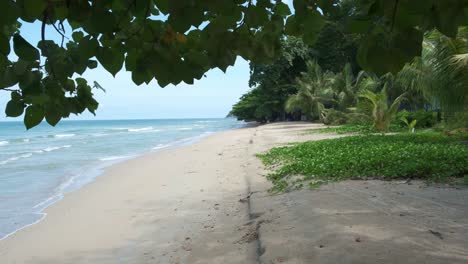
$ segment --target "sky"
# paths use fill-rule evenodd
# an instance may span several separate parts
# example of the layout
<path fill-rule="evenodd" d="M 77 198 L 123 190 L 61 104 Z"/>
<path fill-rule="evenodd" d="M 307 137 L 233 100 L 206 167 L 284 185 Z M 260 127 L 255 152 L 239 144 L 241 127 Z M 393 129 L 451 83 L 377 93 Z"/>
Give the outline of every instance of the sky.
<path fill-rule="evenodd" d="M 240 97 L 250 89 L 248 85 L 249 73 L 249 63 L 240 57 L 238 57 L 234 66 L 228 68 L 226 74 L 217 68 L 207 72 L 205 77 L 191 85 L 182 83 L 176 86 L 169 85 L 162 89 L 154 80 L 149 84 L 135 85 L 131 79 L 131 74 L 123 69 L 117 74 L 115 78 L 100 65 L 95 69 L 89 69 L 82 75 L 90 83 L 96 81 L 107 91 L 94 90 L 95 98 L 100 104 L 95 116 L 87 111 L 78 116 L 70 115 L 69 120 L 136 119 L 183 118 L 218 118 L 225 117 Z M 21 35 L 34 46 L 41 39 L 41 23 L 23 23 L 21 30 Z M 62 37 L 49 25 L 46 29 L 46 38 L 60 43 Z M 9 92 L 0 91 L 0 110 L 4 108 L 10 97 Z M 0 111 L 0 121 L 7 121 L 22 120 L 22 118 L 8 118 Z M 294 13 L 292 0 L 281 0 L 287 4 Z M 66 28 L 66 36 L 71 36 L 71 28 Z"/>
<path fill-rule="evenodd" d="M 210 70 L 205 77 L 191 85 L 182 83 L 176 86 L 169 85 L 162 89 L 154 80 L 149 84 L 135 85 L 131 79 L 131 74 L 123 69 L 114 77 L 101 66 L 92 70 L 88 69 L 82 76 L 90 82 L 96 81 L 107 91 L 105 92 L 94 88 L 95 98 L 100 103 L 95 117 L 87 111 L 79 116 L 70 115 L 70 120 L 99 119 L 147 119 L 170 118 L 214 118 L 225 117 L 231 109 L 232 105 L 236 103 L 241 95 L 248 91 L 249 67 L 248 62 L 238 57 L 234 66 L 229 68 L 225 74 L 219 69 Z M 23 23 L 20 34 L 34 46 L 40 39 L 40 23 Z M 46 38 L 60 43 L 60 37 L 50 25 L 46 31 Z M 0 108 L 4 108 L 10 97 L 10 92 L 0 91 Z M 2 113 L 0 117 L 0 121 L 7 121 L 22 120 L 22 118 L 8 118 Z M 71 30 L 67 29 L 67 35 L 71 36 Z"/>

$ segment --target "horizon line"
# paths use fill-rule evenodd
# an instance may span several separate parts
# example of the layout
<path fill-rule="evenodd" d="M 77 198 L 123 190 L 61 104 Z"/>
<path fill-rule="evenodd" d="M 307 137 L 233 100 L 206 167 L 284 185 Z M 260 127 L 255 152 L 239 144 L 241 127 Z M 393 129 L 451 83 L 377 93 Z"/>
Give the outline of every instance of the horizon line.
<path fill-rule="evenodd" d="M 126 118 L 122 119 L 63 119 L 59 122 L 83 121 L 129 121 L 136 120 L 134 121 L 154 120 L 170 120 L 191 119 L 221 119 L 234 118 L 236 117 L 231 117 L 225 116 L 227 117 L 179 117 L 159 118 L 140 118 L 130 119 Z M 24 121 L 22 120 L 0 120 L 0 122 L 8 123 L 9 122 L 18 122 L 22 123 Z"/>

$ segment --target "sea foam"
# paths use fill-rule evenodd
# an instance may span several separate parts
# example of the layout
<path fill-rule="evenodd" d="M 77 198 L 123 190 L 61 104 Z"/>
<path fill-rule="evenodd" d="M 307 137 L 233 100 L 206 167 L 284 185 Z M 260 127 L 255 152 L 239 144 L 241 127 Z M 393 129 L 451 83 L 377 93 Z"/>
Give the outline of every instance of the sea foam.
<path fill-rule="evenodd" d="M 138 132 L 149 131 L 153 130 L 153 127 L 145 127 L 141 128 L 131 128 L 127 130 L 130 132 Z"/>
<path fill-rule="evenodd" d="M 43 151 L 48 152 L 49 152 L 65 148 L 69 148 L 72 146 L 70 145 L 66 145 L 62 146 L 52 147 L 48 147 L 44 149 L 43 150 Z"/>
<path fill-rule="evenodd" d="M 2 161 L 0 161 L 0 165 L 4 165 L 14 161 L 18 161 L 17 160 L 31 157 L 34 154 L 32 153 L 27 153 L 23 154 L 20 154 L 22 155 L 12 157 Z"/>
<path fill-rule="evenodd" d="M 169 147 L 170 146 L 172 145 L 170 144 L 159 144 L 151 149 L 156 150 L 157 150 Z"/>
<path fill-rule="evenodd" d="M 72 137 L 76 136 L 76 134 L 57 134 L 53 136 L 56 138 L 61 138 Z"/>
<path fill-rule="evenodd" d="M 101 161 L 110 161 L 124 159 L 130 158 L 132 156 L 111 156 L 102 158 L 98 159 Z"/>

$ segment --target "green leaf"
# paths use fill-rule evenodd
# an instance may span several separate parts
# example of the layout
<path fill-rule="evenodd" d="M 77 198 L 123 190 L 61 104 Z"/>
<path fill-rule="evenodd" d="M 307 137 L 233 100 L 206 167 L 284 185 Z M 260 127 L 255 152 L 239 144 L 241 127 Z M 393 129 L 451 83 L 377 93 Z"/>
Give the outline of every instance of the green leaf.
<path fill-rule="evenodd" d="M 67 6 L 65 5 L 55 5 L 53 9 L 53 16 L 54 20 L 65 20 L 67 17 L 69 13 L 69 10 Z"/>
<path fill-rule="evenodd" d="M 45 116 L 46 122 L 52 126 L 54 126 L 61 120 L 62 116 L 57 107 L 53 107 L 49 105 L 46 109 L 45 114 Z"/>
<path fill-rule="evenodd" d="M 18 57 L 24 60 L 28 61 L 32 61 L 39 60 L 40 55 L 38 50 L 24 39 L 23 37 L 16 33 L 13 37 L 13 42 L 14 50 Z"/>
<path fill-rule="evenodd" d="M 18 78 L 13 67 L 8 67 L 2 72 L 0 72 L 0 89 L 10 87 L 18 83 Z"/>
<path fill-rule="evenodd" d="M 383 31 L 375 31 L 371 34 L 367 36 L 358 49 L 357 60 L 360 66 L 367 71 L 381 75 L 390 72 L 396 74 L 406 63 L 411 61 L 415 56 L 421 56 L 423 35 L 419 30 L 413 29 L 406 29 L 408 30 L 394 32 L 389 35 Z"/>
<path fill-rule="evenodd" d="M 10 52 L 10 45 L 9 40 L 6 36 L 1 33 L 0 34 L 0 53 L 4 54 L 5 56 L 9 54 Z"/>
<path fill-rule="evenodd" d="M 17 117 L 22 115 L 24 111 L 24 106 L 23 102 L 18 99 L 16 100 L 12 99 L 7 103 L 5 111 L 6 116 L 11 117 Z"/>
<path fill-rule="evenodd" d="M 87 66 L 88 68 L 93 69 L 97 67 L 97 61 L 95 60 L 88 60 L 88 66 Z"/>
<path fill-rule="evenodd" d="M 279 2 L 276 6 L 275 12 L 276 14 L 284 17 L 290 15 L 291 13 L 290 9 L 288 5 L 282 2 Z"/>
<path fill-rule="evenodd" d="M 246 10 L 244 20 L 249 26 L 257 27 L 266 24 L 269 20 L 269 15 L 266 9 L 256 6 L 252 6 Z"/>
<path fill-rule="evenodd" d="M 132 78 L 133 82 L 137 85 L 140 85 L 144 83 L 149 83 L 153 77 L 153 75 L 147 70 L 136 70 L 132 72 Z"/>
<path fill-rule="evenodd" d="M 303 26 L 304 35 L 303 36 L 304 42 L 308 44 L 314 44 L 317 39 L 321 30 L 325 23 L 325 20 L 322 15 L 321 15 L 316 11 L 311 11 L 311 12 L 307 14 L 306 18 L 304 19 Z"/>
<path fill-rule="evenodd" d="M 13 69 L 16 75 L 20 76 L 23 75 L 24 72 L 28 70 L 29 64 L 30 66 L 29 62 L 25 61 L 20 59 L 21 60 L 19 60 L 13 64 Z"/>
<path fill-rule="evenodd" d="M 92 98 L 91 97 L 88 103 L 87 102 L 87 107 L 88 111 L 94 115 L 96 115 L 95 111 L 98 109 L 99 103 L 95 100 Z"/>
<path fill-rule="evenodd" d="M 128 7 L 128 1 L 126 0 L 116 0 L 112 1 L 112 10 L 117 11 L 125 11 Z"/>
<path fill-rule="evenodd" d="M 44 94 L 39 94 L 41 95 L 34 95 L 29 97 L 30 102 L 33 104 L 38 105 L 42 105 L 46 103 L 50 100 L 50 97 Z"/>
<path fill-rule="evenodd" d="M 89 36 L 87 36 L 80 39 L 78 47 L 80 55 L 81 53 L 82 58 L 84 58 L 88 59 L 95 56 L 99 45 L 96 39 Z"/>
<path fill-rule="evenodd" d="M 19 14 L 19 10 L 16 3 L 10 0 L 3 0 L 1 1 L 0 2 L 0 8 L 1 12 L 0 19 L 0 25 L 6 25 L 14 23 L 18 18 Z"/>
<path fill-rule="evenodd" d="M 27 15 L 34 17 L 40 17 L 47 5 L 47 3 L 43 0 L 23 0 L 24 2 L 24 8 L 26 12 Z"/>
<path fill-rule="evenodd" d="M 157 2 L 156 0 L 156 5 L 160 12 L 164 14 L 167 14 L 169 11 L 169 4 L 170 0 L 158 0 Z"/>
<path fill-rule="evenodd" d="M 288 18 L 286 22 L 285 29 L 286 34 L 296 36 L 300 35 L 302 32 L 301 33 L 301 28 L 297 21 L 296 17 L 293 15 L 289 17 Z"/>
<path fill-rule="evenodd" d="M 317 39 L 321 30 L 325 24 L 325 20 L 323 16 L 319 12 L 315 11 L 308 11 L 308 12 L 299 17 L 295 15 L 288 17 L 285 27 L 285 32 L 289 35 L 298 36 L 302 35 L 305 43 L 309 44 L 313 44 Z"/>
<path fill-rule="evenodd" d="M 346 30 L 350 32 L 355 33 L 364 34 L 368 32 L 372 25 L 372 21 L 370 19 L 362 18 L 364 19 L 356 18 L 352 18 L 354 19 L 350 19 L 346 24 Z"/>
<path fill-rule="evenodd" d="M 72 37 L 75 42 L 79 42 L 84 36 L 84 33 L 80 31 L 76 31 L 72 33 Z"/>
<path fill-rule="evenodd" d="M 41 123 L 44 118 L 44 111 L 42 107 L 34 105 L 32 105 L 26 108 L 26 112 L 24 118 L 24 123 L 26 127 L 28 130 L 36 126 Z"/>
<path fill-rule="evenodd" d="M 66 91 L 73 92 L 76 90 L 75 82 L 73 80 L 69 79 L 68 79 L 65 84 L 64 87 Z"/>
<path fill-rule="evenodd" d="M 124 55 L 120 50 L 116 48 L 112 48 L 100 47 L 96 56 L 98 60 L 108 72 L 110 72 L 115 78 L 115 76 L 121 69 L 123 65 L 124 59 Z"/>
<path fill-rule="evenodd" d="M 457 17 L 461 15 L 459 12 L 462 10 L 446 9 L 448 10 L 442 10 L 440 11 L 441 13 L 436 22 L 436 27 L 440 32 L 449 37 L 454 38 L 456 37 L 458 29 Z"/>
<path fill-rule="evenodd" d="M 114 28 L 116 25 L 116 20 L 115 16 L 112 12 L 101 10 L 97 10 L 97 11 L 92 13 L 90 20 L 90 24 L 89 22 L 86 28 L 92 31 L 101 33 L 112 32 Z"/>

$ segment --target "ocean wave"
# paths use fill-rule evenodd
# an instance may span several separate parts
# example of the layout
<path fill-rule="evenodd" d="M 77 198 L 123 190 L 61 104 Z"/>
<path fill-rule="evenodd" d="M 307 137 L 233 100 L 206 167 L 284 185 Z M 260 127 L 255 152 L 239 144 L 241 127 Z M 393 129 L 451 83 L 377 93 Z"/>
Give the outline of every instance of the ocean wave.
<path fill-rule="evenodd" d="M 187 145 L 191 143 L 195 142 L 209 135 L 215 133 L 211 131 L 207 131 L 197 135 L 193 136 L 179 139 L 166 144 L 159 144 L 151 149 L 153 150 L 157 150 L 169 147 L 176 146 L 182 146 Z"/>
<path fill-rule="evenodd" d="M 101 161 L 110 161 L 124 159 L 130 158 L 132 156 L 111 156 L 102 158 L 98 159 Z"/>
<path fill-rule="evenodd" d="M 106 136 L 109 134 L 103 133 L 93 133 L 95 134 L 91 134 L 91 136 L 98 137 Z"/>
<path fill-rule="evenodd" d="M 16 229 L 0 238 L 0 241 L 10 236 L 23 229 L 36 224 L 42 221 L 48 215 L 42 211 L 49 206 L 60 200 L 64 197 L 65 191 L 75 182 L 75 178 L 79 176 L 77 175 L 69 178 L 64 182 L 63 182 L 58 186 L 56 187 L 54 192 L 52 196 L 47 197 L 43 200 L 32 207 L 36 211 L 32 213 L 39 215 L 41 217 L 34 221 L 21 227 Z"/>
<path fill-rule="evenodd" d="M 149 131 L 153 130 L 153 127 L 145 127 L 141 128 L 130 128 L 129 127 L 128 132 L 138 132 Z"/>
<path fill-rule="evenodd" d="M 151 149 L 156 150 L 157 150 L 165 148 L 171 146 L 171 144 L 159 144 Z"/>
<path fill-rule="evenodd" d="M 10 139 L 7 144 L 10 143 L 26 143 L 31 141 L 31 139 L 29 138 L 17 138 L 13 139 Z M 0 141 L 0 147 L 2 144 L 1 142 L 2 142 L 4 141 Z"/>
<path fill-rule="evenodd" d="M 21 154 L 17 156 L 12 157 L 2 161 L 0 161 L 0 165 L 5 165 L 12 162 L 22 159 L 28 158 L 34 155 L 35 154 L 41 154 L 45 152 L 49 152 L 65 148 L 69 148 L 72 146 L 70 145 L 63 145 L 65 146 L 53 147 L 49 147 L 42 150 L 38 150 L 25 153 Z"/>
<path fill-rule="evenodd" d="M 54 193 L 54 194 L 48 197 L 42 201 L 37 204 L 33 206 L 33 209 L 38 209 L 41 211 L 43 210 L 54 203 L 62 199 L 66 190 L 75 183 L 75 179 L 79 176 L 79 174 L 68 178 L 55 188 Z"/>
<path fill-rule="evenodd" d="M 136 128 L 111 128 L 106 131 L 113 133 L 126 132 L 136 133 L 147 132 L 158 132 L 162 130 L 158 129 L 153 128 L 155 127 L 150 126 L 146 127 Z"/>
<path fill-rule="evenodd" d="M 32 153 L 24 153 L 26 154 L 22 154 L 18 156 L 12 157 L 6 160 L 0 161 L 0 165 L 4 165 L 9 163 L 12 162 L 17 161 L 17 160 L 31 157 L 34 154 Z"/>
<path fill-rule="evenodd" d="M 217 122 L 219 121 L 209 120 L 205 120 L 203 121 L 197 121 L 194 123 L 210 123 Z"/>
<path fill-rule="evenodd" d="M 190 127 L 182 127 L 180 128 L 175 129 L 177 130 L 191 130 L 194 128 Z"/>
<path fill-rule="evenodd" d="M 72 146 L 70 145 L 66 145 L 62 146 L 52 147 L 48 147 L 42 150 L 46 152 L 50 152 L 52 151 L 61 149 L 65 148 L 69 148 Z"/>
<path fill-rule="evenodd" d="M 53 136 L 56 138 L 61 138 L 72 137 L 76 136 L 76 134 L 57 134 Z"/>
<path fill-rule="evenodd" d="M 3 146 L 9 144 L 9 141 L 0 141 L 0 146 Z"/>

